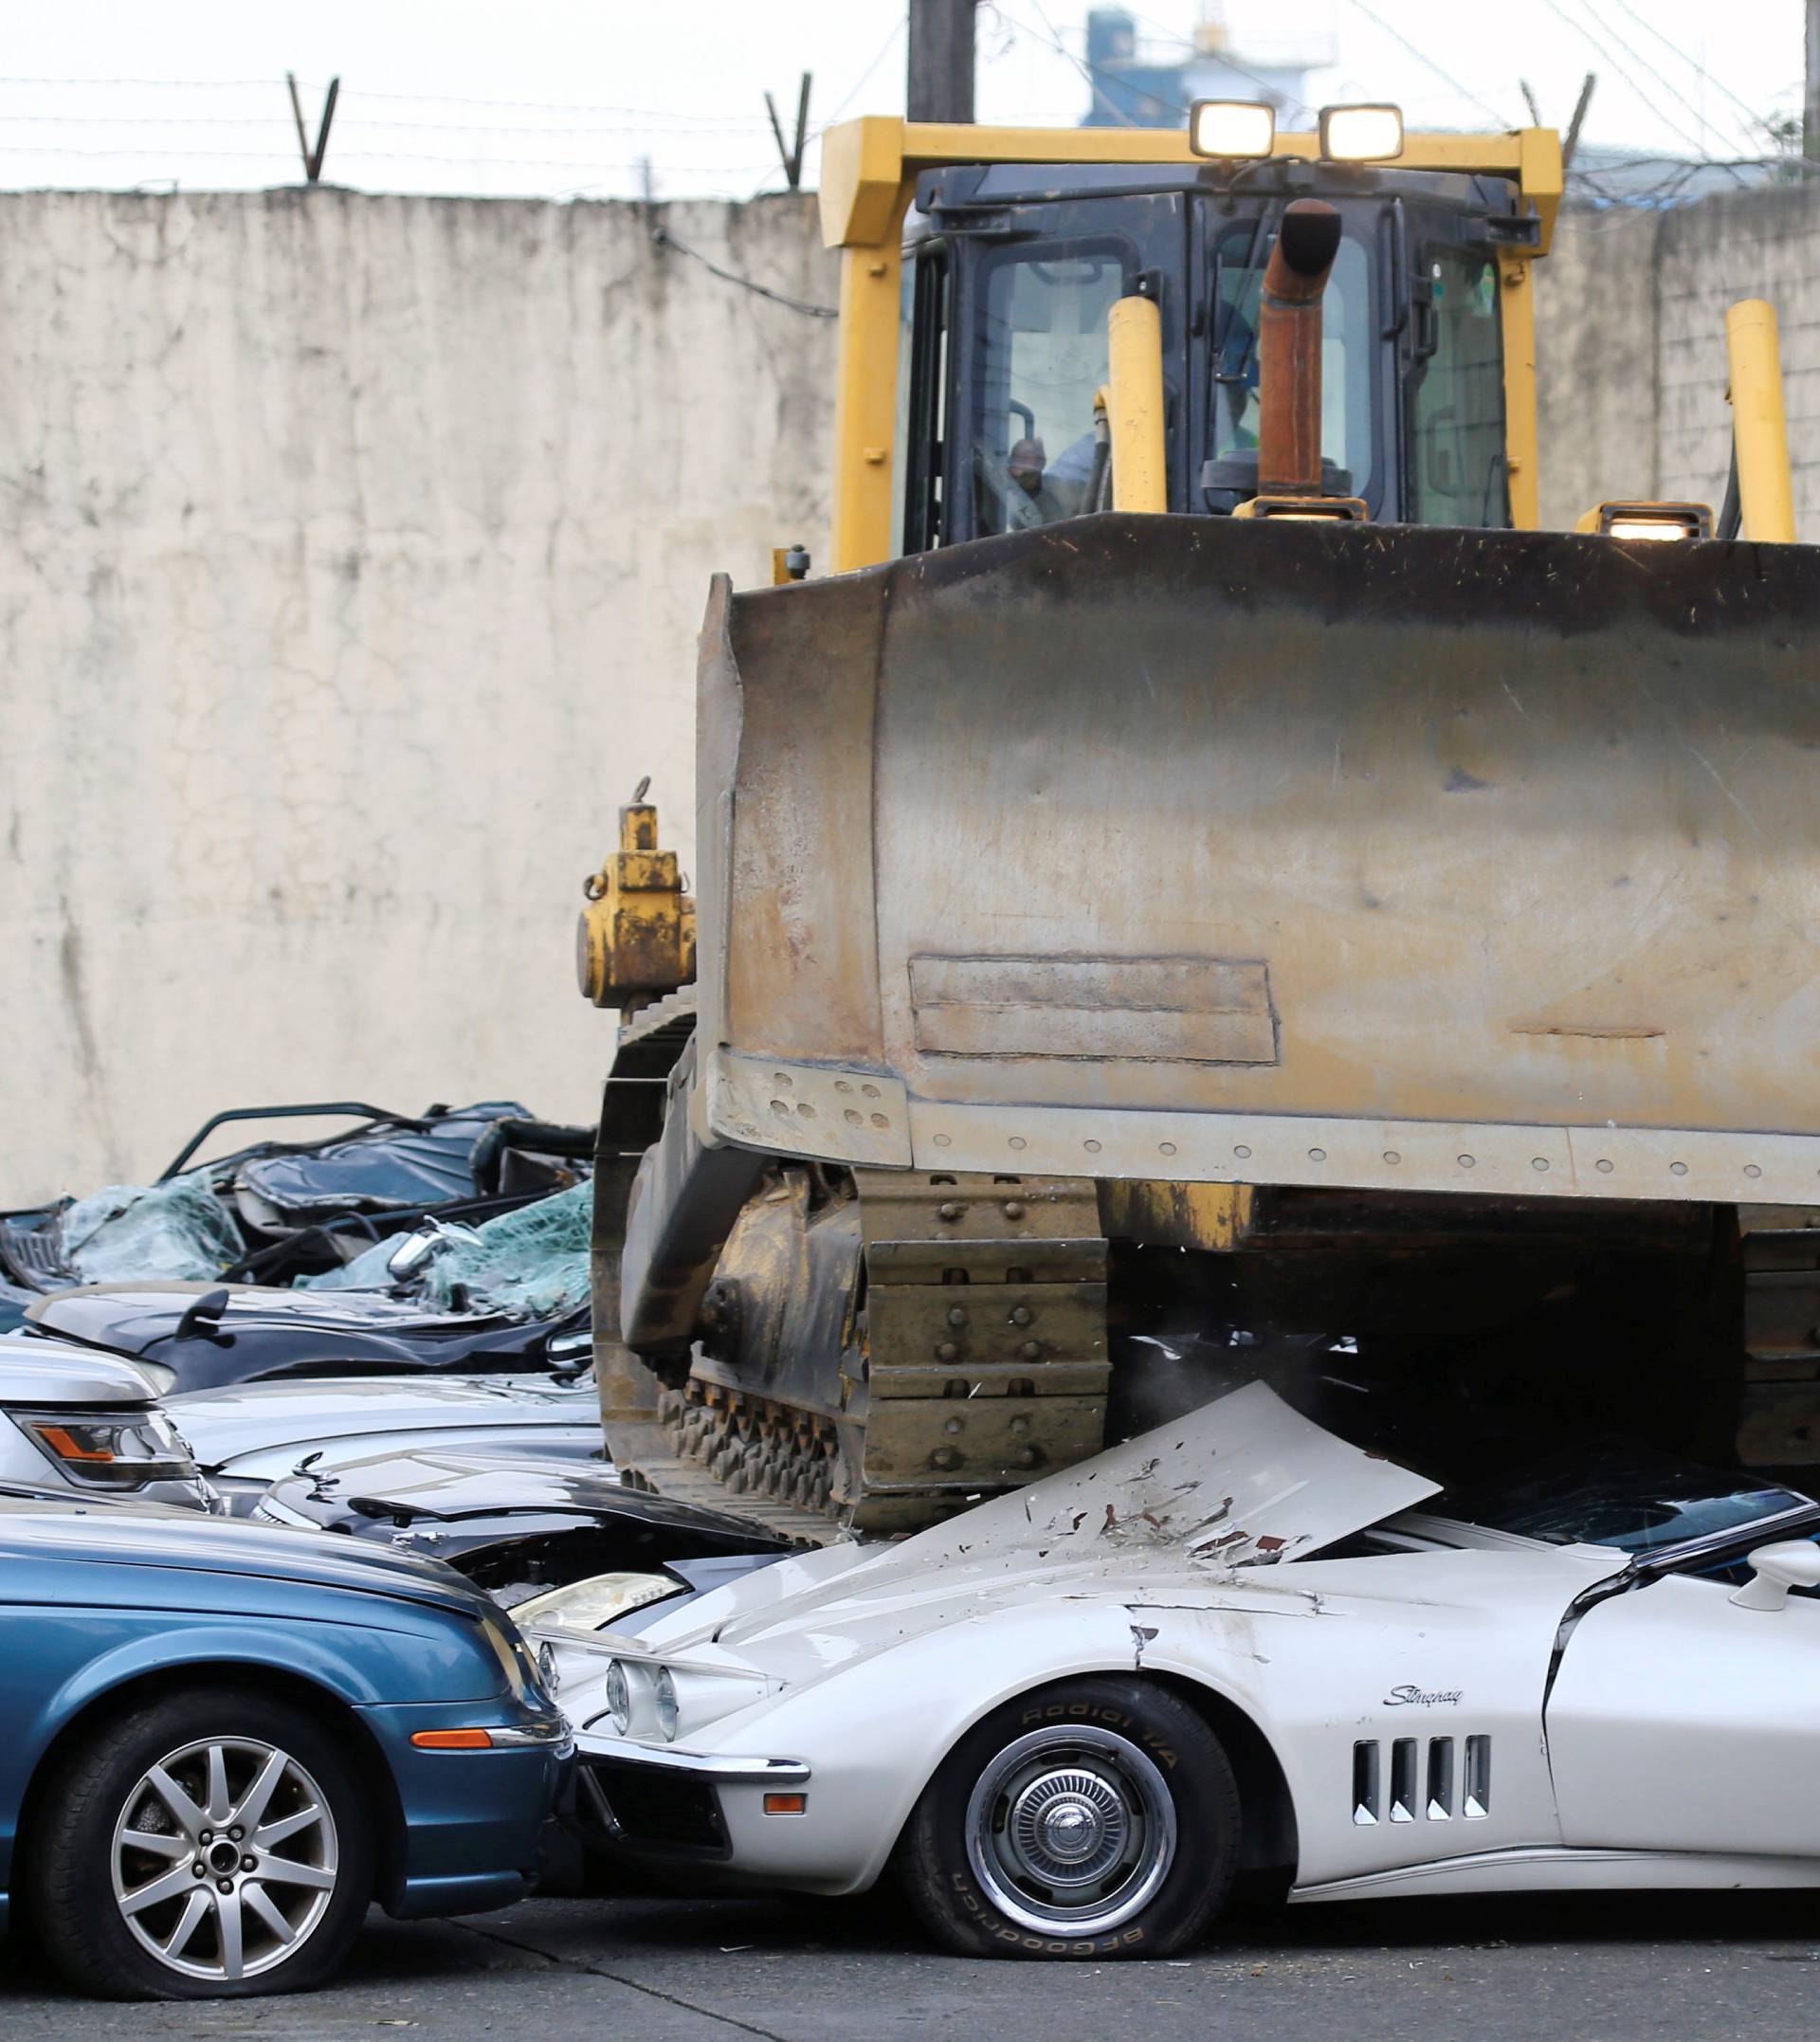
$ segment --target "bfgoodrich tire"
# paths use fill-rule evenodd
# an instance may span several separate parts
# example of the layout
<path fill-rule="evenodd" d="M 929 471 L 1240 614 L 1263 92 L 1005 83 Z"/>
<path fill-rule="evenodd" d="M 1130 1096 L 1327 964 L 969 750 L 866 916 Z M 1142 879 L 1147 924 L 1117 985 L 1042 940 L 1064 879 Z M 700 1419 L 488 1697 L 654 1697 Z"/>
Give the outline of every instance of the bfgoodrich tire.
<path fill-rule="evenodd" d="M 35 1802 L 31 1917 L 52 1961 L 78 1991 L 113 1998 L 225 1998 L 312 1989 L 337 1970 L 360 1925 L 373 1887 L 374 1841 L 367 1796 L 322 1716 L 254 1690 L 226 1686 L 172 1692 L 102 1721 L 57 1767 Z"/>
<path fill-rule="evenodd" d="M 1216 1736 L 1201 1716 L 1169 1690 L 1137 1678 L 1095 1677 L 1073 1680 L 1008 1703 L 973 1728 L 947 1757 L 916 1806 L 898 1848 L 897 1868 L 915 1906 L 933 1935 L 962 1954 L 1045 1959 L 1160 1958 L 1190 1946 L 1206 1932 L 1227 1898 L 1239 1854 L 1242 1809 L 1232 1769 Z"/>

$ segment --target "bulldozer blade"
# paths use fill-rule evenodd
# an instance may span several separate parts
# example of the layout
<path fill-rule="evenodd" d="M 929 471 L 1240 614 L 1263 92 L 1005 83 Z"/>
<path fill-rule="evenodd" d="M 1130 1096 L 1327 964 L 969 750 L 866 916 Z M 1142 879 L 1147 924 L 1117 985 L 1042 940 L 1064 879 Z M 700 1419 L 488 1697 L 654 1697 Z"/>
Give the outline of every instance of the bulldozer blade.
<path fill-rule="evenodd" d="M 699 754 L 702 1133 L 709 1142 L 885 1168 L 1587 1197 L 1813 1202 L 1820 1176 L 1820 549 L 1712 542 L 1623 543 L 1592 536 L 1109 515 L 974 543 L 824 581 L 712 597 L 702 647 Z"/>

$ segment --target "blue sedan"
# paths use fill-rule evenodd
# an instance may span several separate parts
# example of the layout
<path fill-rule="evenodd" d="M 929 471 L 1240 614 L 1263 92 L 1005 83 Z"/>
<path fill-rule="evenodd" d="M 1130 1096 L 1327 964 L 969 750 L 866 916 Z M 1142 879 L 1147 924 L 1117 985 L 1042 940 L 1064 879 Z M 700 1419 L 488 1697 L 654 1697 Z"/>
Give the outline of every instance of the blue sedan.
<path fill-rule="evenodd" d="M 522 1898 L 534 1879 L 538 1835 L 570 1763 L 570 1734 L 517 1630 L 495 1603 L 440 1563 L 336 1539 L 144 1505 L 85 1505 L 0 1495 L 0 1882 L 61 1970 L 79 1989 L 116 1997 L 229 1997 L 316 1986 L 338 1966 L 373 1899 L 400 1917 L 482 1910 Z"/>

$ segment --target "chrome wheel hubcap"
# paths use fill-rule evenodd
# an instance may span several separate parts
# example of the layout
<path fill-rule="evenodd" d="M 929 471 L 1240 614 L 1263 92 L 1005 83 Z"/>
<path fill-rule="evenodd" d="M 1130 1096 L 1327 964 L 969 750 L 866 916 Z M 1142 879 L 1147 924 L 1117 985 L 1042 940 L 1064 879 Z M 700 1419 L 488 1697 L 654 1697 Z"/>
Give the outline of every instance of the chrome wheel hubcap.
<path fill-rule="evenodd" d="M 324 1795 L 305 1768 L 280 1748 L 251 1739 L 218 1739 L 184 1745 L 149 1768 L 128 1795 L 115 1825 L 111 1851 L 113 1889 L 121 1915 L 137 1942 L 165 1967 L 185 1977 L 225 1982 L 257 1976 L 288 1960 L 318 1928 L 334 1894 L 338 1864 L 337 1830 Z"/>
<path fill-rule="evenodd" d="M 1059 1724 L 1020 1738 L 992 1759 L 970 1797 L 966 1821 L 969 1863 L 995 1906 L 1011 1921 L 1033 1931 L 1071 1937 L 1092 1936 L 1124 1923 L 1154 1897 L 1174 1861 L 1177 1835 L 1174 1803 L 1161 1774 L 1146 1754 L 1123 1737 L 1097 1727 Z"/>

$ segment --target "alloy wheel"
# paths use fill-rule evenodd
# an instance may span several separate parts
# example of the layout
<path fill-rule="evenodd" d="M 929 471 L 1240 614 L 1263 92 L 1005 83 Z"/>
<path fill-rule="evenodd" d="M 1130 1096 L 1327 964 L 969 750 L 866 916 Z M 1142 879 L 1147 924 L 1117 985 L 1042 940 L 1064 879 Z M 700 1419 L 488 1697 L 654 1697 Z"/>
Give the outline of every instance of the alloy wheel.
<path fill-rule="evenodd" d="M 337 1886 L 338 1855 L 335 1822 L 325 1795 L 303 1766 L 280 1747 L 250 1738 L 215 1738 L 186 1744 L 148 1768 L 126 1797 L 113 1832 L 111 1870 L 115 1902 L 134 1937 L 160 1964 L 187 1978 L 230 1982 L 266 1973 L 296 1954 L 322 1921 Z"/>

